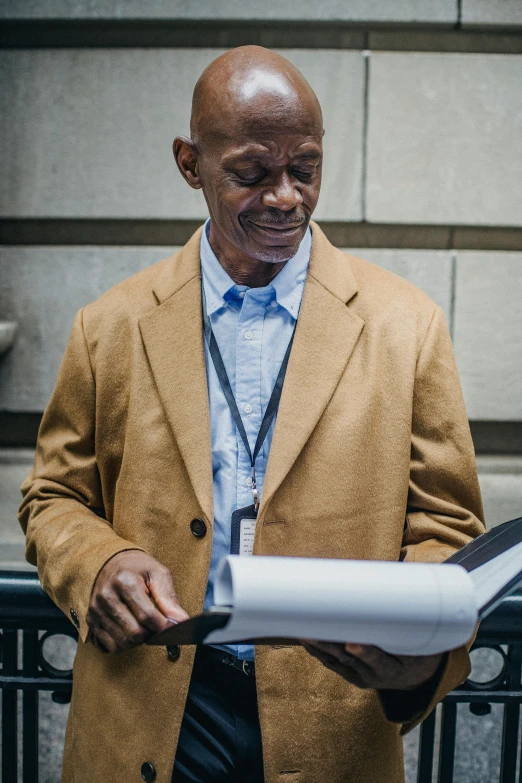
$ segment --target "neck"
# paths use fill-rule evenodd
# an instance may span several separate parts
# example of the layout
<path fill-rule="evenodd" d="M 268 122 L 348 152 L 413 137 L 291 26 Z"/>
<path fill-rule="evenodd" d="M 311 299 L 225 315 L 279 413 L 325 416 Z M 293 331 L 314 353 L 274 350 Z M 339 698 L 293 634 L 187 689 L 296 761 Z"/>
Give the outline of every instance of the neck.
<path fill-rule="evenodd" d="M 287 262 L 286 261 L 275 263 L 254 260 L 230 262 L 227 258 L 220 257 L 219 253 L 215 253 L 221 265 L 233 281 L 238 285 L 243 285 L 250 288 L 263 287 L 267 286 L 277 275 Z"/>
<path fill-rule="evenodd" d="M 213 251 L 221 265 L 236 285 L 244 285 L 250 288 L 263 287 L 267 286 L 277 275 L 288 261 L 274 262 L 266 262 L 251 258 L 243 254 L 235 247 L 224 247 L 216 233 L 211 221 L 209 241 Z"/>

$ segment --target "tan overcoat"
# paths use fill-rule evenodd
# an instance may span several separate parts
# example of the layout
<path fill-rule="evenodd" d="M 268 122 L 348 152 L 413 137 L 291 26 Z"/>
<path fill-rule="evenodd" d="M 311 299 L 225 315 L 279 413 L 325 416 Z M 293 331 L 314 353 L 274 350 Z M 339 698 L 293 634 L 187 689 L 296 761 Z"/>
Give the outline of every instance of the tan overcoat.
<path fill-rule="evenodd" d="M 116 286 L 76 316 L 55 390 L 41 424 L 35 466 L 24 485 L 20 518 L 27 535 L 27 558 L 37 566 L 43 587 L 66 614 L 77 613 L 81 640 L 75 662 L 73 695 L 66 742 L 63 780 L 67 783 L 138 783 L 143 762 L 154 764 L 158 783 L 169 783 L 195 649 L 186 646 L 174 663 L 163 648 L 145 646 L 115 655 L 104 654 L 89 641 L 85 617 L 94 580 L 111 555 L 129 548 L 143 548 L 171 569 L 182 606 L 192 615 L 202 609 L 211 554 L 213 511 L 211 445 L 201 312 L 200 229 L 180 252 Z M 379 267 L 336 250 L 314 223 L 310 266 L 269 458 L 255 541 L 256 554 L 397 560 L 440 561 L 483 530 L 473 448 L 448 332 L 440 308 L 413 285 Z M 386 720 L 377 693 L 352 687 L 297 646 L 256 648 L 257 683 L 266 780 L 270 783 L 398 783 L 403 780 L 401 726 Z M 431 706 L 468 675 L 468 655 L 464 649 L 452 653 Z M 206 521 L 208 535 L 195 539 L 189 524 L 196 516 Z M 406 723 L 407 730 L 427 713 Z"/>

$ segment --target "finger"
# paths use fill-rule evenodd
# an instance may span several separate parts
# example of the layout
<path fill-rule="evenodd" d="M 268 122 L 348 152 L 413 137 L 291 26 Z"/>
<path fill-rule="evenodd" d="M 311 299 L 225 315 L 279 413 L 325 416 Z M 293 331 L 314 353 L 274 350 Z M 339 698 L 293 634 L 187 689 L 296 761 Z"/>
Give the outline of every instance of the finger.
<path fill-rule="evenodd" d="M 102 652 L 109 653 L 121 652 L 121 649 L 112 638 L 101 626 L 98 626 L 91 629 L 91 630 L 96 641 Z"/>
<path fill-rule="evenodd" d="M 127 607 L 113 591 L 104 591 L 95 596 L 89 607 L 86 618 L 89 626 L 93 632 L 101 628 L 108 633 L 120 649 L 127 649 L 140 643 L 150 634 L 149 630 L 140 626 Z"/>
<path fill-rule="evenodd" d="M 329 642 L 317 640 L 303 640 L 304 644 L 320 651 L 338 658 L 340 655 L 344 654 L 344 646 L 339 643 Z"/>
<path fill-rule="evenodd" d="M 120 602 L 117 606 L 113 604 L 107 607 L 104 615 L 99 619 L 100 625 L 108 631 L 122 649 L 129 649 L 142 643 L 150 635 L 151 631 L 140 624 L 125 604 Z"/>
<path fill-rule="evenodd" d="M 109 635 L 120 651 L 127 650 L 138 645 L 128 638 L 120 626 L 108 616 L 104 616 L 99 622 L 98 627 L 102 629 L 105 633 Z"/>
<path fill-rule="evenodd" d="M 332 664 L 339 663 L 338 658 L 329 652 L 325 650 L 316 643 L 302 640 L 302 644 L 306 651 L 314 657 L 318 659 L 323 663 L 328 662 Z"/>
<path fill-rule="evenodd" d="M 312 644 L 325 655 L 330 656 L 343 666 L 348 667 L 356 673 L 360 681 L 364 683 L 364 687 L 374 687 L 375 675 L 372 669 L 362 660 L 346 651 L 345 646 L 341 644 L 319 641 L 314 641 Z"/>
<path fill-rule="evenodd" d="M 141 627 L 148 629 L 151 633 L 158 633 L 171 625 L 171 624 L 151 599 L 151 592 L 141 577 L 137 577 L 133 574 L 129 572 L 123 572 L 117 576 L 116 587 L 121 599 L 127 607 Z"/>
<path fill-rule="evenodd" d="M 357 687 L 361 688 L 365 688 L 369 687 L 357 671 L 348 664 L 341 664 L 336 657 L 318 649 L 312 645 L 303 643 L 304 648 L 314 657 L 318 659 L 323 666 Z"/>
<path fill-rule="evenodd" d="M 399 677 L 402 673 L 403 665 L 401 661 L 396 656 L 390 655 L 378 647 L 368 645 L 346 644 L 345 647 L 346 652 L 351 655 L 357 660 L 365 664 L 372 673 L 372 679 L 380 683 L 384 678 L 388 683 L 391 678 Z"/>
<path fill-rule="evenodd" d="M 122 632 L 117 632 L 116 640 L 119 644 L 124 640 L 137 644 L 144 640 L 149 631 L 146 627 L 142 626 L 119 594 L 120 586 L 117 577 L 112 585 L 108 585 L 98 592 L 90 606 L 88 616 L 93 616 L 94 622 L 106 628 L 106 621 L 111 620 L 111 627 L 114 623 Z M 142 591 L 146 590 L 142 579 Z M 152 602 L 148 599 L 149 603 L 152 607 Z"/>
<path fill-rule="evenodd" d="M 148 586 L 153 599 L 156 605 L 165 618 L 175 622 L 180 622 L 189 619 L 189 615 L 180 605 L 175 591 L 171 572 L 165 568 L 156 568 L 150 575 Z"/>
<path fill-rule="evenodd" d="M 379 648 L 371 645 L 349 644 L 345 644 L 344 648 L 346 652 L 358 659 L 374 670 L 380 670 L 384 668 L 389 669 L 392 664 L 395 667 L 400 666 L 399 662 L 395 657 L 388 654 Z"/>
<path fill-rule="evenodd" d="M 340 643 L 337 643 L 314 640 L 311 644 L 324 653 L 332 656 L 342 663 L 352 663 L 357 662 L 358 659 L 346 650 L 346 646 Z M 364 660 L 359 662 L 364 663 Z"/>

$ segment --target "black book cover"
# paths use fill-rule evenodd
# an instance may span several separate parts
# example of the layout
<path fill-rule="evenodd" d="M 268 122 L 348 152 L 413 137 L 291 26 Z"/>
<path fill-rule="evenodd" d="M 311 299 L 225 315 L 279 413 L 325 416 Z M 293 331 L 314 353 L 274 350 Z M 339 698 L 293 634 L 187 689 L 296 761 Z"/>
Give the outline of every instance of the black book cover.
<path fill-rule="evenodd" d="M 522 517 L 499 525 L 479 536 L 443 562 L 462 565 L 468 572 L 470 572 L 522 541 Z"/>
<path fill-rule="evenodd" d="M 460 564 L 470 573 L 522 541 L 522 517 L 504 523 L 481 535 L 444 561 L 449 564 Z M 148 639 L 146 643 L 153 645 L 192 645 L 202 643 L 209 633 L 225 628 L 232 614 L 232 607 L 218 607 L 199 615 L 191 618 Z M 515 589 L 522 580 L 522 560 L 521 558 L 520 570 L 516 576 L 508 581 L 478 612 L 481 620 L 492 611 L 502 599 Z M 297 644 L 296 639 L 272 639 L 265 638 L 257 640 L 242 640 L 246 642 L 255 642 L 259 644 Z"/>

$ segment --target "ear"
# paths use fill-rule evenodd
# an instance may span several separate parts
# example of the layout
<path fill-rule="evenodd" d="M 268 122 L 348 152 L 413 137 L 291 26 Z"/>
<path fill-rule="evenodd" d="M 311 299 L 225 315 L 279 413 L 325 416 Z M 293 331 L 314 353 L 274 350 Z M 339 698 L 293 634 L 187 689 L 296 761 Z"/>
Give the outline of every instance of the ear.
<path fill-rule="evenodd" d="M 202 187 L 198 171 L 198 153 L 195 143 L 187 137 L 176 137 L 173 143 L 173 152 L 179 171 L 188 184 L 195 189 L 201 189 Z"/>

